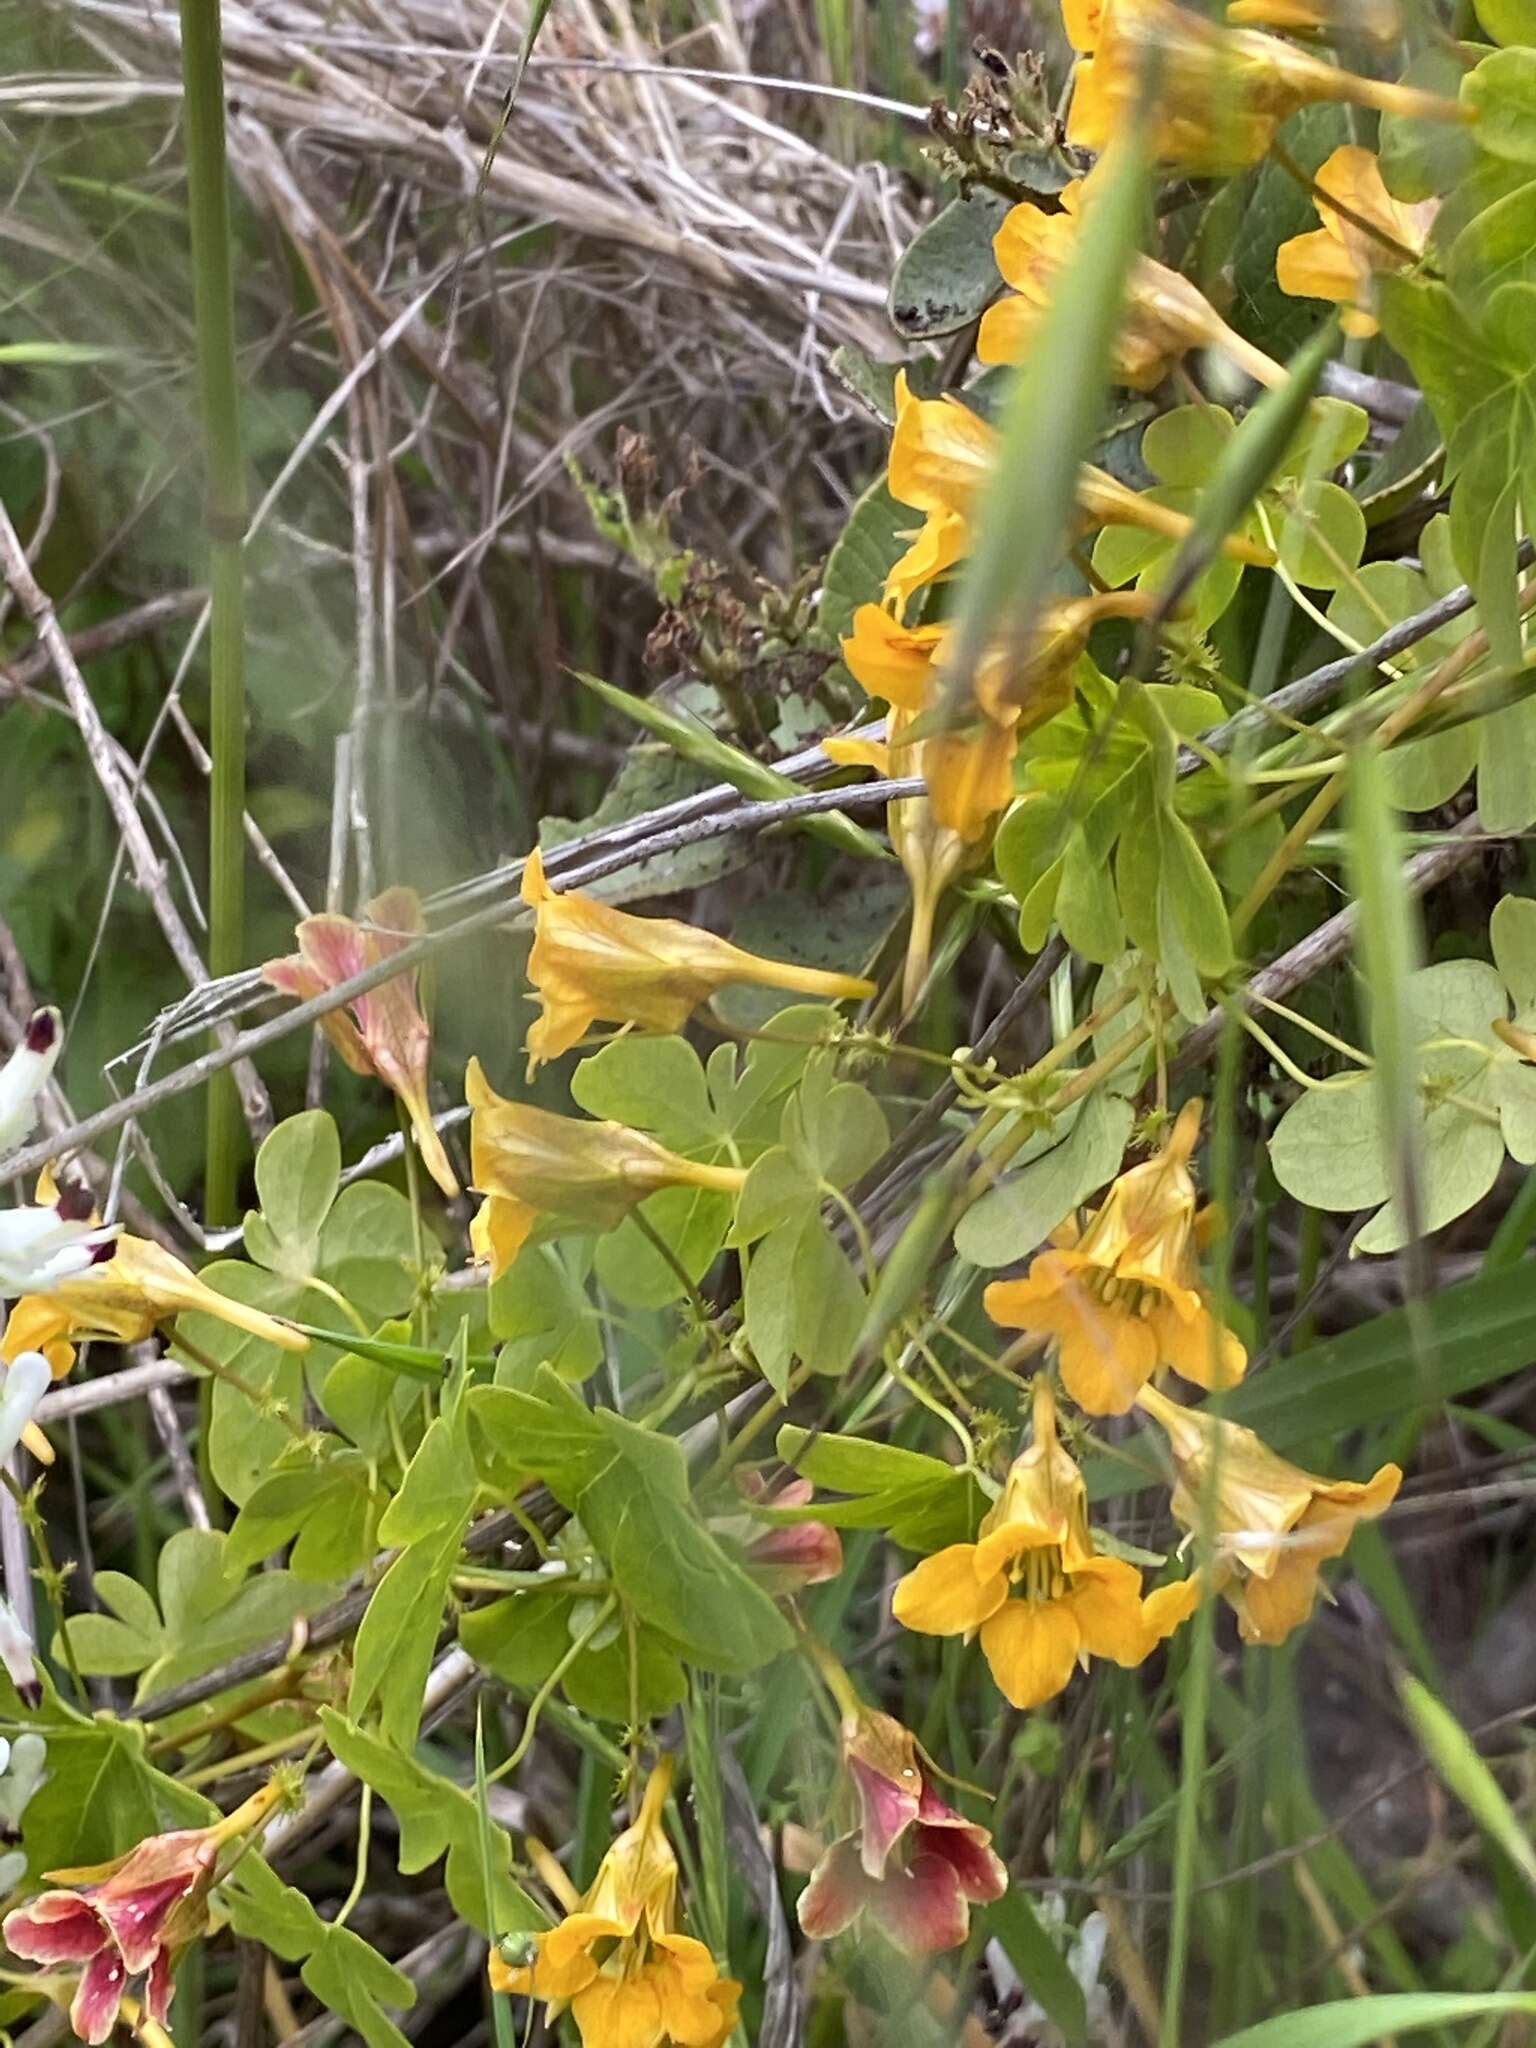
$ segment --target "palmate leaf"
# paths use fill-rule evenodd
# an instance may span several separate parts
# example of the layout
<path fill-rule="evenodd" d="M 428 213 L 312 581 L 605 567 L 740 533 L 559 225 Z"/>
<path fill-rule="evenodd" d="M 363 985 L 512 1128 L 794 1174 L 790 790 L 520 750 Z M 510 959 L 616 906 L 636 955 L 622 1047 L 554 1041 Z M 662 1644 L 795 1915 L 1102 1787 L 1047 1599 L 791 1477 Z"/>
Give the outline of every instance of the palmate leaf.
<path fill-rule="evenodd" d="M 562 1687 L 571 1704 L 586 1715 L 627 1725 L 635 1714 L 647 1720 L 667 1713 L 685 1697 L 688 1683 L 676 1648 L 657 1630 L 636 1623 L 632 1628 L 614 1619 L 611 1635 L 600 1629 L 572 1661 L 565 1661 L 591 1621 L 592 1596 L 583 1592 L 581 1581 L 573 1578 L 515 1593 L 464 1615 L 460 1625 L 460 1643 L 481 1667 L 524 1693 L 533 1694 L 565 1662 Z"/>
<path fill-rule="evenodd" d="M 1507 1015 L 1507 996 L 1496 971 L 1484 962 L 1451 960 L 1407 976 L 1399 997 L 1411 1027 L 1410 1066 L 1416 1082 L 1406 1116 L 1422 1163 L 1421 1226 L 1426 1232 L 1441 1228 L 1488 1193 L 1502 1163 L 1506 1144 L 1497 1116 L 1504 1078 L 1515 1062 L 1491 1031 L 1492 1020 Z M 1284 1113 L 1269 1147 L 1276 1176 L 1289 1193 L 1312 1206 L 1338 1211 L 1386 1204 L 1356 1238 L 1356 1249 L 1378 1253 L 1396 1250 L 1406 1241 L 1407 1221 L 1393 1191 L 1392 1153 L 1373 1077 L 1363 1074 L 1347 1085 L 1311 1091 Z"/>
<path fill-rule="evenodd" d="M 146 1837 L 162 1830 L 206 1825 L 214 1816 L 214 1806 L 200 1793 L 178 1783 L 148 1762 L 146 1729 L 130 1720 L 86 1718 L 53 1697 L 33 1727 L 47 1739 L 46 1775 L 26 1805 L 22 1819 L 22 1841 L 34 1879 L 49 1869 L 95 1863 L 125 1853 Z"/>
<path fill-rule="evenodd" d="M 1448 478 L 1453 480 L 1452 533 L 1458 566 L 1477 594 L 1495 658 L 1505 667 L 1517 667 L 1522 654 L 1515 604 L 1517 509 L 1528 525 L 1536 498 L 1536 361 L 1529 344 L 1536 327 L 1536 285 L 1517 281 L 1500 286 L 1475 314 L 1443 284 L 1390 279 L 1382 291 L 1383 328 L 1409 362 L 1446 436 Z M 1495 829 L 1524 829 L 1536 815 L 1535 780 L 1519 816 L 1484 818 Z"/>
<path fill-rule="evenodd" d="M 324 1921 L 304 1893 L 284 1883 L 259 1855 L 246 1855 L 222 1895 L 229 1905 L 231 1924 L 238 1935 L 261 1943 L 287 1961 L 300 1963 L 302 1981 L 320 2002 L 343 2019 L 370 2048 L 409 2048 L 408 2041 L 383 2008 L 407 2009 L 416 2002 L 413 1981 L 350 1929 Z"/>
<path fill-rule="evenodd" d="M 225 1551 L 231 1539 L 222 1531 L 184 1529 L 171 1536 L 160 1552 L 157 1567 L 158 1603 L 135 1579 L 111 1570 L 98 1575 L 97 1588 L 110 1614 L 86 1613 L 67 1618 L 61 1629 L 83 1671 L 116 1675 L 140 1674 L 137 1690 L 139 1698 L 196 1675 L 288 1628 L 299 1614 L 322 1603 L 323 1589 L 280 1570 L 245 1578 L 243 1565 L 232 1565 Z"/>
<path fill-rule="evenodd" d="M 484 1842 L 473 1793 L 415 1758 L 373 1737 L 328 1707 L 320 1714 L 331 1753 L 388 1802 L 400 1827 L 399 1868 L 403 1876 L 415 1874 L 446 1856 L 444 1883 L 456 1913 L 483 1932 L 500 1934 L 543 1927 L 544 1915 L 511 1876 L 512 1849 L 506 1830 L 491 1822 Z M 484 1850 L 490 1851 L 490 1899 L 488 1904 Z"/>
<path fill-rule="evenodd" d="M 517 1474 L 539 1477 L 579 1519 L 597 1551 L 607 1560 L 619 1591 L 638 1617 L 678 1644 L 688 1657 L 709 1670 L 752 1670 L 789 1646 L 792 1634 L 771 1600 L 703 1525 L 690 1500 L 686 1461 L 678 1442 L 642 1428 L 607 1410 L 588 1411 L 556 1375 L 544 1369 L 529 1392 L 500 1387 L 475 1389 L 465 1397 L 480 1466 L 489 1483 L 501 1489 Z"/>
<path fill-rule="evenodd" d="M 931 1552 L 949 1543 L 970 1540 L 989 1502 L 975 1474 L 962 1471 L 944 1461 L 904 1447 L 853 1436 L 821 1436 L 792 1424 L 780 1429 L 776 1445 L 781 1458 L 820 1488 L 851 1497 L 843 1502 L 820 1499 L 804 1510 L 760 1511 L 773 1519 L 818 1519 L 840 1527 L 883 1529 L 895 1544 Z"/>

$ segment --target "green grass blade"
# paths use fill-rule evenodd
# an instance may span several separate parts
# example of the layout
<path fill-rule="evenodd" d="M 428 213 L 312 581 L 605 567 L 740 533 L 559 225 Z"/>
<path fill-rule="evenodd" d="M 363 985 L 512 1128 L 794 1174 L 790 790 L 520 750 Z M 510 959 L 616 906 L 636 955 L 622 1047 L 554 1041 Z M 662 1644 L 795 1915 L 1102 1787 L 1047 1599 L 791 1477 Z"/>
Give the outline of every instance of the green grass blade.
<path fill-rule="evenodd" d="M 1376 1995 L 1306 2008 L 1265 2021 L 1215 2043 L 1213 2048 L 1371 2048 L 1385 2037 L 1500 2014 L 1536 2014 L 1536 1994 L 1498 1994 L 1413 1993 Z"/>
<path fill-rule="evenodd" d="M 587 672 L 576 670 L 578 680 L 613 709 L 671 747 L 682 758 L 753 798 L 765 800 L 803 794 L 802 787 L 789 777 L 719 737 L 697 719 L 683 717 L 653 700 L 637 697 Z M 840 850 L 865 858 L 890 860 L 886 849 L 876 837 L 838 812 L 811 816 L 801 821 L 803 828 Z"/>
<path fill-rule="evenodd" d="M 1423 1162 L 1416 1111 L 1417 1075 L 1405 996 L 1418 953 L 1415 907 L 1403 879 L 1405 855 L 1398 818 L 1387 793 L 1385 764 L 1379 750 L 1368 741 L 1352 750 L 1348 769 L 1350 868 L 1357 908 L 1358 960 L 1364 982 L 1375 1071 L 1369 1084 L 1376 1090 L 1382 1129 L 1387 1141 L 1392 1185 L 1408 1236 L 1407 1267 L 1411 1283 L 1421 1262 Z M 1422 1366 L 1419 1341 L 1415 1342 L 1415 1361 Z M 1422 1284 L 1413 1284 L 1410 1292 L 1422 1293 Z"/>
<path fill-rule="evenodd" d="M 1178 549 L 1159 594 L 1158 611 L 1167 618 L 1212 562 L 1276 467 L 1300 425 L 1338 337 L 1331 319 L 1289 362 L 1286 384 L 1264 392 L 1238 426 L 1199 501 L 1193 526 Z M 1146 673 L 1146 664 L 1138 659 L 1137 673 Z"/>
<path fill-rule="evenodd" d="M 973 676 L 989 643 L 1002 636 L 1023 645 L 1048 594 L 1074 527 L 1079 471 L 1103 414 L 1113 345 L 1127 276 L 1134 259 L 1145 211 L 1148 173 L 1140 129 L 1129 134 L 1093 210 L 1093 233 L 1083 236 L 1059 281 L 1033 347 L 1012 378 L 1003 414 L 997 464 L 976 511 L 976 543 L 961 585 L 953 650 L 948 666 L 944 715 L 954 725 L 970 714 Z"/>
<path fill-rule="evenodd" d="M 1412 1676 L 1404 1674 L 1397 1685 L 1406 1712 L 1419 1739 L 1443 1782 L 1470 1812 L 1484 1834 L 1500 1848 L 1529 1884 L 1536 1888 L 1536 1851 L 1487 1764 L 1477 1752 L 1456 1718 L 1429 1689 Z"/>
<path fill-rule="evenodd" d="M 1038 2002 L 1069 2045 L 1083 2043 L 1088 2039 L 1084 1994 L 1042 1922 L 1030 1897 L 1012 1888 L 987 1910 L 985 1930 L 997 1938 L 1032 1996 Z"/>
<path fill-rule="evenodd" d="M 489 1802 L 484 1749 L 484 1695 L 476 1701 L 475 1746 L 475 1793 L 483 1891 L 489 1914 L 493 1897 L 493 1861 L 491 1843 Z M 492 1992 L 491 1999 L 497 2048 L 515 2048 L 516 2034 L 511 2001 L 506 1993 Z"/>
<path fill-rule="evenodd" d="M 533 0 L 528 16 L 513 78 L 507 91 L 481 165 L 476 187 L 475 198 L 477 202 L 483 197 L 494 161 L 514 109 L 536 41 L 552 5 L 552 0 Z"/>

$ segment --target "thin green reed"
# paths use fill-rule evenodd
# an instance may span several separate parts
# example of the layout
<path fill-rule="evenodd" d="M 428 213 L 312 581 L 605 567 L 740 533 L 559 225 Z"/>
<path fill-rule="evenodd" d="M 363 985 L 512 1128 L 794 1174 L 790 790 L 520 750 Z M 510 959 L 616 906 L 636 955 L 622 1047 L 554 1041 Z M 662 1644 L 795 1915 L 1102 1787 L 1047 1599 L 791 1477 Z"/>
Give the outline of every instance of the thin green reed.
<path fill-rule="evenodd" d="M 218 0 L 181 0 L 180 18 L 190 225 L 200 398 L 206 446 L 206 521 L 209 539 L 211 606 L 210 657 L 210 746 L 212 765 L 209 879 L 209 969 L 216 978 L 243 965 L 244 888 L 245 714 L 243 544 L 248 516 L 240 426 L 227 181 L 222 51 Z M 226 1222 L 234 1215 L 239 1147 L 239 1103 L 232 1074 L 225 1070 L 210 1082 L 206 1136 L 205 1219 Z"/>

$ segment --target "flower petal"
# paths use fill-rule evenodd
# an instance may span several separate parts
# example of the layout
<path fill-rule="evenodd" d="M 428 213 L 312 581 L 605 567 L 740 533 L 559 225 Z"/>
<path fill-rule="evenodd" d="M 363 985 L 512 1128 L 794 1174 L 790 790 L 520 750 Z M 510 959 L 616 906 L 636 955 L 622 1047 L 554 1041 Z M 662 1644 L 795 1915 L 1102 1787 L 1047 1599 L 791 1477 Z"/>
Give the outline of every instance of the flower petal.
<path fill-rule="evenodd" d="M 661 1996 L 649 1970 L 630 1979 L 601 1975 L 572 2000 L 572 2010 L 584 2048 L 659 2048 L 665 2037 Z"/>
<path fill-rule="evenodd" d="M 48 1891 L 7 1915 L 0 1930 L 7 1945 L 17 1957 L 46 1964 L 83 1961 L 93 1956 L 111 1939 L 104 1921 L 89 1901 L 72 1891 Z"/>
<path fill-rule="evenodd" d="M 905 1783 L 869 1765 L 856 1755 L 850 1755 L 847 1764 L 861 1804 L 861 1861 L 866 1874 L 875 1879 L 883 1875 L 892 1850 L 919 1813 L 921 1778 L 914 1764 L 911 1781 Z"/>
<path fill-rule="evenodd" d="M 1010 1703 L 1021 1709 L 1037 1707 L 1062 1692 L 1073 1674 L 1081 1641 L 1077 1620 L 1068 1601 L 1009 1600 L 981 1629 L 981 1644 L 996 1683 Z"/>
<path fill-rule="evenodd" d="M 1081 1647 L 1092 1656 L 1106 1658 L 1125 1666 L 1136 1666 L 1149 1654 L 1154 1644 L 1144 1624 L 1140 1572 L 1125 1560 L 1096 1556 L 1084 1561 L 1073 1573 L 1068 1598 L 1081 1638 Z"/>
<path fill-rule="evenodd" d="M 1157 1364 L 1157 1343 L 1149 1322 L 1121 1308 L 1105 1305 L 1078 1283 L 1063 1293 L 1059 1338 L 1062 1381 L 1070 1397 L 1090 1415 L 1117 1415 L 1127 1413 Z"/>
<path fill-rule="evenodd" d="M 896 1621 L 917 1632 L 946 1636 L 973 1631 L 1002 1606 L 1007 1597 L 1007 1582 L 1000 1572 L 982 1578 L 976 1570 L 977 1545 L 954 1544 L 922 1561 L 896 1585 L 891 1608 Z"/>
<path fill-rule="evenodd" d="M 986 1903 L 1001 1897 L 1007 1889 L 1008 1878 L 1006 1866 L 992 1848 L 989 1832 L 977 1826 L 963 1823 L 959 1826 L 934 1826 L 920 1823 L 916 1833 L 916 1855 L 932 1855 L 945 1859 L 954 1870 L 961 1893 L 969 1902 Z"/>
<path fill-rule="evenodd" d="M 932 1955 L 961 1945 L 969 1932 L 969 1911 L 954 1865 L 944 1856 L 919 1853 L 905 1870 L 895 1870 L 870 1892 L 870 1911 L 883 1932 L 904 1952 L 921 1955 Z"/>
<path fill-rule="evenodd" d="M 825 1941 L 844 1931 L 857 1918 L 872 1894 L 873 1884 L 863 1870 L 855 1837 L 849 1834 L 832 1843 L 817 1864 L 798 1902 L 798 1917 L 803 1931 L 810 1939 Z"/>
<path fill-rule="evenodd" d="M 108 1945 L 86 1965 L 70 2006 L 70 2023 L 79 2039 L 94 2046 L 108 2040 L 115 2024 L 127 1977 L 122 1961 L 115 1948 Z"/>

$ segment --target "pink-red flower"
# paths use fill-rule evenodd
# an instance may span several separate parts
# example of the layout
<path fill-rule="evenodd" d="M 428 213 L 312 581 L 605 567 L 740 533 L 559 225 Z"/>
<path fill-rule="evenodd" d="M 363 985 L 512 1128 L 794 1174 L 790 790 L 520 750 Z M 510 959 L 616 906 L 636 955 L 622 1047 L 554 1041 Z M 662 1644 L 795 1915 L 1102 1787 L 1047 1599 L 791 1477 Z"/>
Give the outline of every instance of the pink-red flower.
<path fill-rule="evenodd" d="M 775 1524 L 748 1544 L 746 1555 L 748 1564 L 775 1594 L 785 1594 L 838 1577 L 843 1565 L 842 1543 L 836 1529 L 817 1519 L 808 1518 Z M 740 1475 L 739 1484 L 755 1507 L 768 1510 L 799 1510 L 809 1506 L 814 1490 L 811 1481 L 795 1479 L 770 1492 L 760 1473 L 747 1472 Z"/>
<path fill-rule="evenodd" d="M 7 1915 L 0 1930 L 14 1955 L 57 1969 L 80 1968 L 80 1979 L 70 2006 L 70 2024 L 81 2040 L 95 2045 L 109 2039 L 131 1979 L 144 1977 L 143 2008 L 157 2025 L 164 2025 L 169 2010 L 174 1962 L 179 1950 L 205 1930 L 207 1901 L 223 1843 L 261 1824 L 281 1797 L 276 1784 L 267 1786 L 218 1824 L 207 1828 L 177 1830 L 149 1838 L 124 1855 L 102 1865 L 47 1873 L 63 1883 Z"/>
<path fill-rule="evenodd" d="M 970 1906 L 1001 1898 L 1007 1886 L 1007 1870 L 992 1848 L 990 1832 L 951 1809 L 934 1791 L 912 1733 L 892 1718 L 860 1704 L 844 1717 L 842 1736 L 845 1771 L 857 1808 L 856 1825 L 826 1849 L 798 1903 L 801 1927 L 813 1939 L 826 1939 L 845 1930 L 866 1911 L 889 1940 L 909 1953 L 929 1955 L 959 1946 L 968 1937 Z"/>
<path fill-rule="evenodd" d="M 359 1074 L 375 1076 L 395 1093 L 407 1112 L 422 1161 L 438 1186 L 451 1198 L 460 1190 L 430 1113 L 427 1090 L 432 1036 L 419 1000 L 417 971 L 412 967 L 323 1016 L 322 1027 L 345 1064 Z M 263 965 L 263 979 L 279 990 L 304 1002 L 394 955 L 425 930 L 420 903 L 415 890 L 396 886 L 368 903 L 361 922 L 335 914 L 312 915 L 297 926 L 298 953 Z"/>

